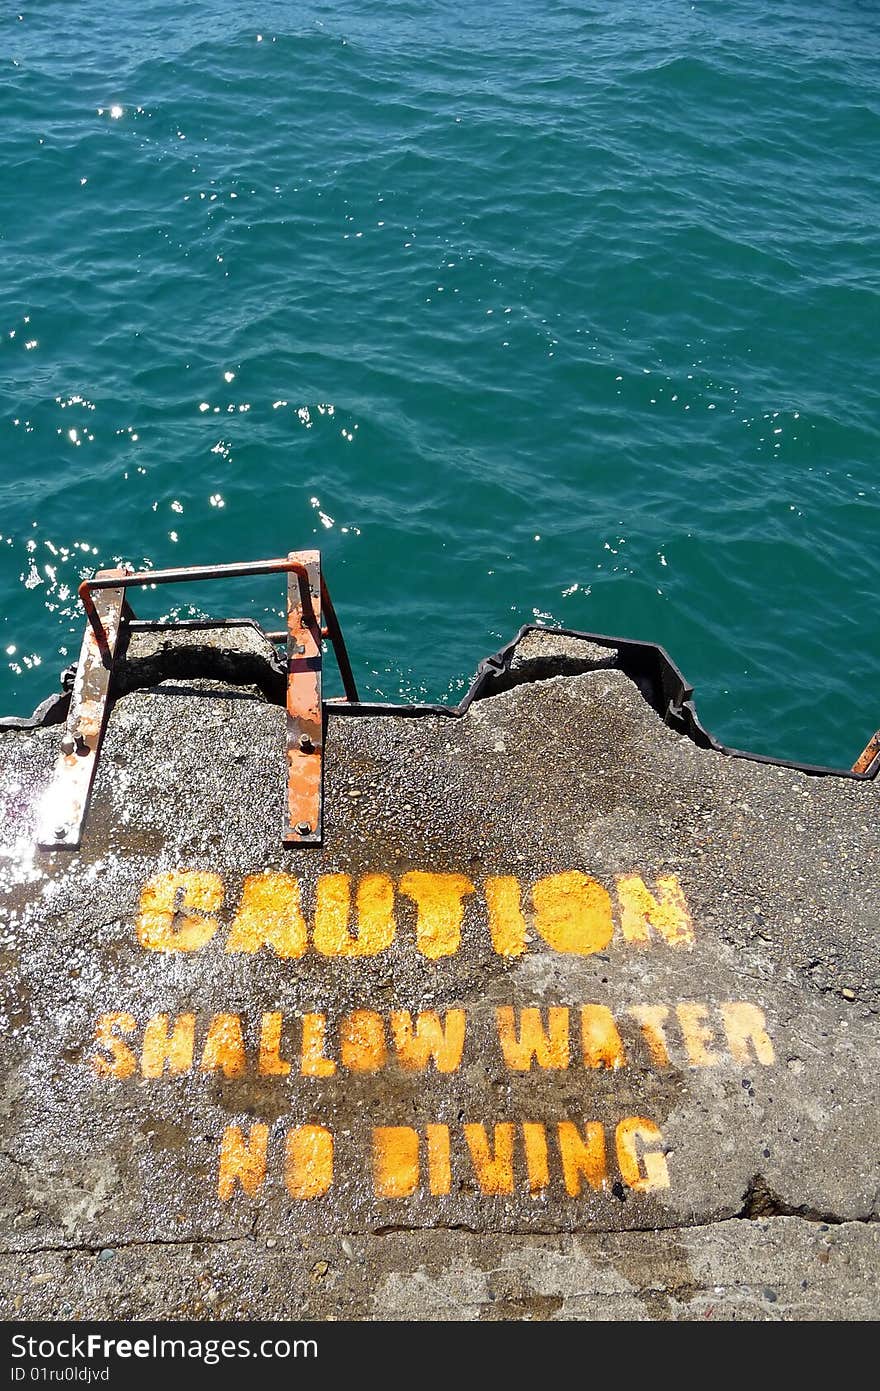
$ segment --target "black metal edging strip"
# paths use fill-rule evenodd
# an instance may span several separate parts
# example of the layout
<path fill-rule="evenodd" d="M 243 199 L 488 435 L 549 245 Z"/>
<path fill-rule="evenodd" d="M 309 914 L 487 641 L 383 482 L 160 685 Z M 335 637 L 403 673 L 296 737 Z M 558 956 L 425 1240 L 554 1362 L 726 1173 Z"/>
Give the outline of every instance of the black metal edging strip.
<path fill-rule="evenodd" d="M 814 777 L 836 777 L 856 782 L 880 781 L 880 756 L 863 772 L 777 758 L 727 746 L 716 739 L 701 723 L 693 701 L 694 691 L 664 647 L 660 644 L 565 628 L 552 628 L 526 623 L 506 645 L 480 662 L 469 690 L 455 707 L 439 703 L 397 703 L 377 701 L 330 701 L 325 704 L 330 712 L 350 717 L 373 716 L 414 718 L 433 715 L 444 718 L 460 718 L 475 701 L 498 692 L 499 678 L 504 678 L 517 645 L 532 632 L 549 632 L 589 642 L 616 653 L 619 667 L 637 686 L 664 723 L 690 739 L 698 746 L 731 758 L 792 769 Z M 63 692 L 44 701 L 31 717 L 0 718 L 0 730 L 30 730 L 64 720 L 68 695 Z M 250 626 L 268 637 L 266 631 L 257 621 L 248 618 L 220 620 L 192 620 L 179 622 L 135 621 L 129 625 L 132 630 Z"/>
<path fill-rule="evenodd" d="M 547 632 L 586 641 L 614 652 L 618 658 L 618 668 L 634 682 L 665 724 L 689 738 L 698 746 L 731 758 L 787 768 L 815 777 L 837 777 L 857 782 L 875 780 L 880 772 L 880 757 L 864 772 L 776 758 L 726 746 L 715 738 L 700 722 L 693 701 L 694 691 L 664 647 L 659 644 L 564 628 L 547 628 L 533 623 L 522 626 L 510 642 L 479 664 L 470 688 L 458 705 L 426 704 L 396 704 L 385 702 L 333 703 L 332 711 L 354 717 L 370 715 L 415 717 L 426 715 L 460 718 L 475 701 L 499 692 L 491 688 L 509 669 L 510 661 L 519 643 L 532 632 Z"/>

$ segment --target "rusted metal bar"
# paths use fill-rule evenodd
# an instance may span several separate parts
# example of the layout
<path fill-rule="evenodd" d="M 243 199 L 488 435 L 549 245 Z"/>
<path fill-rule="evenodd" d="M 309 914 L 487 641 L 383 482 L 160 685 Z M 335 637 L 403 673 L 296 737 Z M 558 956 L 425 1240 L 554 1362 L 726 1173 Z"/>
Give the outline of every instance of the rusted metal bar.
<path fill-rule="evenodd" d="M 852 772 L 864 774 L 868 772 L 876 761 L 880 760 L 880 729 L 872 737 L 861 754 L 852 767 Z"/>
<path fill-rule="evenodd" d="M 322 574 L 320 595 L 323 614 L 327 625 L 322 634 L 330 639 L 333 645 L 347 700 L 356 704 L 359 699 L 356 685 L 338 619 Z"/>
<path fill-rule="evenodd" d="M 315 616 L 316 606 L 320 606 L 322 590 L 320 555 L 319 551 L 303 551 L 289 556 L 287 629 L 288 633 L 287 729 L 288 799 L 283 839 L 286 846 L 321 845 L 322 835 L 323 723 L 322 688 L 322 633 L 320 623 Z"/>
<path fill-rule="evenodd" d="M 268 634 L 273 641 L 285 636 L 288 644 L 287 721 L 288 790 L 284 834 L 285 845 L 321 845 L 322 838 L 323 722 L 322 685 L 322 640 L 329 639 L 333 644 L 348 702 L 358 702 L 357 690 L 338 620 L 321 573 L 320 552 L 312 549 L 272 560 L 136 572 L 123 568 L 103 571 L 81 583 L 79 592 L 88 618 L 65 737 L 40 824 L 40 845 L 78 847 L 106 718 L 113 662 L 120 630 L 135 619 L 125 591 L 170 583 L 282 573 L 288 574 L 288 623 L 286 634 Z"/>
<path fill-rule="evenodd" d="M 108 638 L 102 619 L 91 593 L 91 585 L 90 581 L 84 581 L 79 589 L 79 595 L 84 607 L 99 657 L 108 668 L 112 663 L 112 653 Z"/>
<path fill-rule="evenodd" d="M 126 573 L 122 581 L 125 587 L 146 587 L 155 585 L 288 572 L 297 569 L 299 562 L 286 559 L 190 567 L 131 573 Z M 92 592 L 111 587 L 100 575 L 83 581 L 79 588 L 79 594 L 88 618 L 94 631 L 100 652 L 106 661 L 108 648 L 101 619 L 92 597 Z"/>
<path fill-rule="evenodd" d="M 259 561 L 186 567 L 127 573 L 124 582 L 127 587 L 204 580 L 286 572 L 292 569 L 304 570 L 299 562 L 288 557 Z M 83 582 L 91 589 L 109 588 L 109 582 L 99 576 Z"/>
<path fill-rule="evenodd" d="M 74 682 L 67 721 L 51 783 L 41 804 L 37 841 L 42 848 L 77 848 L 80 842 L 106 720 L 112 667 L 125 605 L 125 570 L 119 569 L 99 572 L 98 580 L 101 592 L 96 609 L 104 645 L 99 644 L 95 625 L 86 626 Z"/>
<path fill-rule="evenodd" d="M 270 642 L 286 643 L 288 634 L 286 629 L 282 630 L 270 631 L 263 630 L 266 637 Z M 322 639 L 330 639 L 330 633 L 328 627 L 324 626 L 321 630 Z"/>

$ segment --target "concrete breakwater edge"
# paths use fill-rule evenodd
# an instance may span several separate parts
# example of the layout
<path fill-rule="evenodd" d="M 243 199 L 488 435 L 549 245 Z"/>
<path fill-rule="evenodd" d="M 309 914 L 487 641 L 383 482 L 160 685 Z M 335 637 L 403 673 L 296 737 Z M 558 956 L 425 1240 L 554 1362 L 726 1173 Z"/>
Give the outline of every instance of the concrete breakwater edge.
<path fill-rule="evenodd" d="M 265 635 L 247 625 L 169 634 L 135 633 L 119 670 L 83 840 L 78 850 L 36 848 L 38 810 L 58 754 L 61 726 L 39 722 L 0 733 L 4 1070 L 0 1167 L 0 1317 L 9 1318 L 875 1318 L 880 1313 L 878 953 L 880 910 L 880 784 L 730 757 L 666 724 L 612 649 L 547 629 L 522 636 L 496 679 L 456 718 L 433 710 L 325 707 L 323 846 L 285 850 L 279 836 L 285 793 L 283 668 Z"/>

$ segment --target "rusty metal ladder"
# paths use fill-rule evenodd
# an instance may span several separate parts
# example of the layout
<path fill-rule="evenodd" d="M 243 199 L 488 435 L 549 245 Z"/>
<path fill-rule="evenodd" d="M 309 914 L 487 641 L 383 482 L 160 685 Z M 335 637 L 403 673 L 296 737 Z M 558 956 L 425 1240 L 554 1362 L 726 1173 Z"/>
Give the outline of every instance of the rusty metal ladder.
<path fill-rule="evenodd" d="M 126 599 L 126 589 L 164 584 L 282 573 L 287 573 L 287 801 L 282 840 L 285 847 L 322 845 L 324 727 L 322 689 L 322 642 L 327 638 L 333 645 L 347 702 L 358 703 L 358 695 L 343 637 L 321 569 L 319 550 L 292 552 L 284 559 L 139 572 L 124 567 L 99 571 L 93 578 L 84 580 L 78 591 L 88 619 L 75 675 L 66 725 L 52 779 L 41 807 L 37 844 L 44 849 L 79 848 L 108 713 L 115 656 L 126 627 L 135 617 Z M 283 640 L 285 634 L 269 633 L 270 640 Z"/>

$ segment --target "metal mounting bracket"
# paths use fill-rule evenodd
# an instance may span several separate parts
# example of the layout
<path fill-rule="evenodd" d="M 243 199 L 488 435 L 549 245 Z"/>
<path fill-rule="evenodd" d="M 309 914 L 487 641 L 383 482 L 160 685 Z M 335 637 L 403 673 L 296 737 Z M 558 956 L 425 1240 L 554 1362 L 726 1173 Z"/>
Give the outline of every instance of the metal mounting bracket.
<path fill-rule="evenodd" d="M 51 783 L 41 804 L 37 843 L 42 849 L 79 848 L 112 694 L 113 665 L 121 637 L 134 615 L 126 600 L 125 589 L 177 582 L 278 573 L 287 573 L 287 795 L 282 839 L 285 847 L 322 845 L 323 727 L 322 672 L 323 639 L 333 643 L 347 701 L 357 703 L 358 694 L 339 624 L 321 570 L 320 551 L 291 552 L 286 559 L 135 573 L 125 568 L 101 571 L 81 584 L 79 592 L 88 619 L 76 672 L 66 726 Z M 272 640 L 286 635 L 267 634 Z"/>
<path fill-rule="evenodd" d="M 852 771 L 861 774 L 868 774 L 874 772 L 880 772 L 880 729 L 872 737 L 859 757 L 853 765 Z"/>
<path fill-rule="evenodd" d="M 103 653 L 93 626 L 87 622 L 76 670 L 65 729 L 50 786 L 41 806 L 37 843 L 44 848 L 78 848 L 96 770 L 108 709 L 108 698 L 114 658 L 123 619 L 124 589 L 117 584 L 126 572 L 120 570 L 98 571 L 97 579 L 118 582 L 112 587 L 102 589 L 95 604 L 104 636 Z"/>
<path fill-rule="evenodd" d="M 321 585 L 320 555 L 314 551 L 300 554 L 305 571 L 289 571 L 288 578 L 287 622 L 287 750 L 288 778 L 287 823 L 284 833 L 284 844 L 320 844 L 322 837 L 323 726 L 322 709 L 322 636 L 314 605 L 320 603 Z"/>

